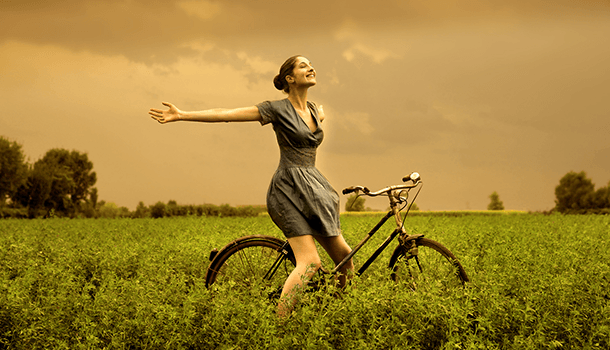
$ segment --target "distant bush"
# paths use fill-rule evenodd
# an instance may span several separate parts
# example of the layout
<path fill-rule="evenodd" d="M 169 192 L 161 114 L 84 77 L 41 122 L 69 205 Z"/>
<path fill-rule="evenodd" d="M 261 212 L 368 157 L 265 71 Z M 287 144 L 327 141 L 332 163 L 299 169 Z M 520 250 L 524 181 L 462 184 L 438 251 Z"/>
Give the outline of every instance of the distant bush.
<path fill-rule="evenodd" d="M 490 202 L 488 205 L 487 209 L 490 210 L 503 210 L 505 209 L 503 203 L 499 198 L 499 194 L 495 191 L 488 197 L 490 198 Z"/>
<path fill-rule="evenodd" d="M 112 218 L 131 217 L 131 214 L 128 208 L 124 207 L 120 207 L 114 203 L 110 202 L 101 201 L 99 206 L 97 210 L 97 217 L 106 218 Z"/>
<path fill-rule="evenodd" d="M 27 208 L 20 208 L 5 206 L 4 207 L 0 206 L 0 218 L 27 218 L 28 216 L 28 212 Z"/>
<path fill-rule="evenodd" d="M 610 182 L 607 187 L 603 187 L 596 190 L 594 185 L 591 180 L 587 177 L 584 171 L 577 173 L 572 171 L 563 176 L 559 184 L 555 189 L 556 201 L 555 210 L 561 213 L 568 214 L 608 214 L 610 211 Z"/>
<path fill-rule="evenodd" d="M 213 204 L 193 205 L 180 205 L 172 200 L 167 203 L 158 202 L 150 207 L 148 211 L 141 204 L 131 217 L 148 217 L 146 212 L 150 212 L 150 217 L 155 218 L 193 216 L 216 217 L 254 217 L 267 211 L 265 206 L 241 206 L 235 207 L 225 204 L 218 206 Z"/>
<path fill-rule="evenodd" d="M 345 210 L 349 212 L 361 212 L 366 210 L 365 205 L 366 198 L 356 195 L 358 194 L 353 194 L 348 197 L 348 198 L 345 205 Z"/>
<path fill-rule="evenodd" d="M 132 217 L 137 218 L 144 218 L 151 217 L 151 210 L 148 206 L 147 208 L 141 200 L 135 210 L 132 214 Z"/>
<path fill-rule="evenodd" d="M 152 206 L 151 207 L 151 214 L 152 218 L 162 218 L 166 216 L 166 205 L 162 202 L 158 202 Z"/>

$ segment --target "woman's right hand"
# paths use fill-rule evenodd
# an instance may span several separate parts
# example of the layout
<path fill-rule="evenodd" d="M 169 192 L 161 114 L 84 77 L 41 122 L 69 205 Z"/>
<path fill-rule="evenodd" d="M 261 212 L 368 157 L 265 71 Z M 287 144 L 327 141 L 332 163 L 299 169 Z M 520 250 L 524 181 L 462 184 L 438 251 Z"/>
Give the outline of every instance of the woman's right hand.
<path fill-rule="evenodd" d="M 168 102 L 162 102 L 162 104 L 168 107 L 168 110 L 164 110 L 152 108 L 148 111 L 151 117 L 160 123 L 163 124 L 180 120 L 180 115 L 182 112 L 176 107 L 172 104 Z"/>

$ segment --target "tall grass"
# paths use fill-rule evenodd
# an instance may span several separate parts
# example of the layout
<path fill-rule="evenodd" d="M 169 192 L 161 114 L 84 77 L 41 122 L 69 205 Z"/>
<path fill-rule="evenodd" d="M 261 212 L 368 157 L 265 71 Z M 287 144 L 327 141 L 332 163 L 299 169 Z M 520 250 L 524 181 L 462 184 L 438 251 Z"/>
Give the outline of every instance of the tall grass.
<path fill-rule="evenodd" d="M 245 218 L 192 218 L 113 220 L 0 220 L 0 348 L 28 349 L 43 348 L 87 349 L 96 348 L 123 349 L 239 349 L 262 348 L 315 349 L 366 349 L 389 348 L 438 349 L 610 348 L 610 257 L 609 246 L 610 218 L 602 216 L 575 216 L 511 214 L 488 216 L 417 216 L 407 219 L 409 229 L 445 244 L 458 256 L 472 280 L 468 287 L 447 292 L 433 289 L 414 292 L 388 281 L 386 267 L 392 247 L 382 254 L 376 263 L 338 299 L 328 292 L 308 293 L 288 321 L 278 322 L 273 304 L 225 289 L 210 292 L 204 285 L 209 251 L 243 235 L 256 234 L 282 235 L 267 217 Z M 342 216 L 344 233 L 349 243 L 355 245 L 376 221 L 378 215 L 349 216 Z M 381 230 L 355 259 L 357 265 L 385 239 Z"/>

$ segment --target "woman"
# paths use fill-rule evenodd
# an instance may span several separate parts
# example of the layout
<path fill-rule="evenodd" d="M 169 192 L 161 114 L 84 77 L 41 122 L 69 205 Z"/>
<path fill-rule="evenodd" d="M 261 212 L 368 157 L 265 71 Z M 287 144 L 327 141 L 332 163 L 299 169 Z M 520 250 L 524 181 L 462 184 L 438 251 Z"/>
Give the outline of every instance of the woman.
<path fill-rule="evenodd" d="M 272 179 L 267 196 L 267 208 L 272 219 L 288 239 L 296 257 L 296 267 L 286 280 L 278 306 L 278 315 L 283 318 L 289 314 L 298 300 L 299 292 L 305 284 L 321 266 L 321 261 L 316 248 L 315 241 L 319 242 L 337 265 L 352 250 L 341 235 L 339 216 L 339 196 L 326 179 L 315 166 L 316 150 L 323 138 L 323 132 L 320 126 L 325 117 L 322 107 L 307 100 L 308 89 L 316 84 L 316 72 L 309 60 L 301 56 L 292 56 L 282 65 L 279 73 L 274 79 L 274 86 L 288 94 L 288 98 L 277 101 L 266 101 L 251 107 L 231 109 L 215 109 L 193 112 L 183 112 L 170 103 L 162 102 L 169 110 L 150 109 L 149 114 L 161 124 L 182 120 L 205 122 L 234 122 L 257 121 L 263 125 L 272 123 L 280 149 L 281 156 L 279 166 Z M 340 272 L 339 285 L 344 286 L 353 266 L 351 259 Z"/>

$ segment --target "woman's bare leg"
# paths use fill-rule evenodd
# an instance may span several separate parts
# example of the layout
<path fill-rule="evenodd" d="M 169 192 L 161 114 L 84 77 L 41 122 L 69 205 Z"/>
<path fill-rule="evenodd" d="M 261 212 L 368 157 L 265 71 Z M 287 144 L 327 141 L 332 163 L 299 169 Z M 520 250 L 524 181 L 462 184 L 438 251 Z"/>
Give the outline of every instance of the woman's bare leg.
<path fill-rule="evenodd" d="M 289 276 L 284 284 L 279 303 L 278 304 L 278 316 L 282 318 L 288 316 L 298 301 L 300 295 L 305 285 L 312 277 L 321 266 L 321 261 L 317 251 L 314 238 L 311 236 L 296 236 L 298 237 L 288 238 L 289 243 L 295 255 L 296 262 L 296 266 Z"/>
<path fill-rule="evenodd" d="M 340 263 L 352 250 L 347 243 L 342 235 L 332 237 L 320 237 L 316 236 L 315 238 L 326 251 L 336 265 Z M 346 263 L 339 271 L 338 281 L 341 288 L 345 287 L 347 280 L 353 277 L 354 264 L 351 258 Z"/>

